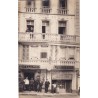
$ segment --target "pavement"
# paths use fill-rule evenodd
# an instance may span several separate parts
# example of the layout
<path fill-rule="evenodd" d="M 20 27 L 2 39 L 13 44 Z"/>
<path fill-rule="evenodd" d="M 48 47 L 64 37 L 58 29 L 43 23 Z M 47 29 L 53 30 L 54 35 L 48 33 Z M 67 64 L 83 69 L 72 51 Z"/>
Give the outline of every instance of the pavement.
<path fill-rule="evenodd" d="M 19 92 L 19 95 L 30 95 L 34 96 L 38 95 L 47 96 L 52 96 L 65 95 L 71 95 L 69 96 L 73 95 L 71 96 L 77 96 L 77 93 L 53 93 L 47 92 L 49 93 L 40 92 L 28 91 L 22 91 L 24 92 Z"/>

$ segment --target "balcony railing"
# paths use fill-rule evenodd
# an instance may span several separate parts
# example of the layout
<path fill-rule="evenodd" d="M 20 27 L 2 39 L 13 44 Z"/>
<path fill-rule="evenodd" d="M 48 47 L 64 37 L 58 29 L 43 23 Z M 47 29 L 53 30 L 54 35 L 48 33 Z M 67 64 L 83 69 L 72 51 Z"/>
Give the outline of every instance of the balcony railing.
<path fill-rule="evenodd" d="M 36 9 L 37 8 L 26 7 L 26 12 L 34 13 Z"/>
<path fill-rule="evenodd" d="M 75 43 L 79 43 L 79 39 L 78 41 L 79 37 L 80 36 L 68 35 L 64 35 L 56 34 L 52 34 L 48 33 L 50 34 L 46 33 L 47 34 L 39 33 L 31 33 L 27 32 L 29 33 L 19 33 L 19 41 L 22 42 L 56 42 L 54 41 L 59 42 L 68 42 Z"/>
<path fill-rule="evenodd" d="M 62 65 L 65 66 L 63 65 L 68 66 L 75 66 L 76 62 L 77 61 L 67 60 L 55 60 L 49 61 L 48 59 L 46 60 L 36 59 L 38 60 L 19 60 L 19 64 L 24 65 L 39 65 L 39 64 L 44 66 L 45 64 L 45 66 L 50 65 Z"/>
<path fill-rule="evenodd" d="M 67 11 L 69 10 L 65 9 L 58 9 L 58 14 L 62 14 L 63 15 L 67 14 Z"/>
<path fill-rule="evenodd" d="M 43 6 L 41 9 L 41 12 L 46 14 L 50 14 L 51 10 L 51 8 Z"/>

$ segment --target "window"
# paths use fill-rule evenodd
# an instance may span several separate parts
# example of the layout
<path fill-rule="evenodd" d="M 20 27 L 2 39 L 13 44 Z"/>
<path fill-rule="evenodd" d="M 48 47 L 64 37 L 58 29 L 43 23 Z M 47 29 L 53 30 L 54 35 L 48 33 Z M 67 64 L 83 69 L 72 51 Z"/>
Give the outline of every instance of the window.
<path fill-rule="evenodd" d="M 49 21 L 42 21 L 42 33 L 49 33 Z"/>
<path fill-rule="evenodd" d="M 46 27 L 44 26 L 42 26 L 42 33 L 46 33 Z"/>
<path fill-rule="evenodd" d="M 27 0 L 26 4 L 28 5 L 26 6 L 31 6 L 31 4 L 34 8 L 35 6 L 35 0 Z"/>
<path fill-rule="evenodd" d="M 24 45 L 23 48 L 23 60 L 29 60 L 29 46 Z"/>
<path fill-rule="evenodd" d="M 32 20 L 27 20 L 27 28 L 26 32 L 34 32 L 34 21 Z"/>
<path fill-rule="evenodd" d="M 42 52 L 41 54 L 41 58 L 47 58 L 47 53 L 46 52 Z"/>
<path fill-rule="evenodd" d="M 69 60 L 75 60 L 74 55 L 70 55 L 69 58 Z"/>
<path fill-rule="evenodd" d="M 65 34 L 66 32 L 66 21 L 59 21 L 58 34 Z"/>
<path fill-rule="evenodd" d="M 42 33 L 50 33 L 49 32 L 49 21 L 42 21 Z M 43 34 L 42 37 L 44 40 L 45 38 L 45 34 Z"/>
<path fill-rule="evenodd" d="M 67 9 L 67 0 L 59 0 L 59 7 L 62 9 Z"/>
<path fill-rule="evenodd" d="M 46 8 L 50 6 L 50 4 L 49 0 L 42 0 L 42 5 L 45 9 Z"/>
<path fill-rule="evenodd" d="M 33 0 L 27 0 L 27 5 L 31 5 L 31 1 Z"/>

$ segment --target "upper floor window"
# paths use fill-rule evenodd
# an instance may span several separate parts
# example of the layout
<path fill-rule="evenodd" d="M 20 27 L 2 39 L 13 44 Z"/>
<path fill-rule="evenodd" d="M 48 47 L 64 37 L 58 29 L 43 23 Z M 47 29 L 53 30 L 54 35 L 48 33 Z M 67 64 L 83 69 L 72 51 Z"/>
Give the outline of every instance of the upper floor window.
<path fill-rule="evenodd" d="M 43 8 L 48 8 L 50 5 L 50 0 L 42 0 L 42 4 Z"/>
<path fill-rule="evenodd" d="M 69 58 L 69 60 L 75 60 L 74 55 L 70 55 Z"/>
<path fill-rule="evenodd" d="M 59 0 L 59 7 L 62 9 L 67 9 L 67 0 Z"/>
<path fill-rule="evenodd" d="M 35 7 L 35 0 L 27 0 L 27 5 L 30 6 L 32 5 L 32 7 Z"/>
<path fill-rule="evenodd" d="M 25 21 L 27 22 L 27 28 L 26 32 L 34 32 L 34 20 L 29 20 Z"/>
<path fill-rule="evenodd" d="M 42 33 L 49 33 L 49 21 L 42 21 Z"/>
<path fill-rule="evenodd" d="M 58 34 L 66 34 L 66 21 L 59 21 Z"/>
<path fill-rule="evenodd" d="M 45 52 L 41 52 L 41 58 L 47 58 L 47 53 Z"/>
<path fill-rule="evenodd" d="M 27 0 L 27 5 L 31 5 L 31 1 L 33 0 Z"/>

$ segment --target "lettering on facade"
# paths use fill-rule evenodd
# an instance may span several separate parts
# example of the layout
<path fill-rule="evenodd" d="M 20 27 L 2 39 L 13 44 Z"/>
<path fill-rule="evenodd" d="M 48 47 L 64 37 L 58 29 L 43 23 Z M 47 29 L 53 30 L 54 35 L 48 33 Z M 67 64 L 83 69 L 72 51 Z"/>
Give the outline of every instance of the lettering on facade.
<path fill-rule="evenodd" d="M 38 65 L 31 65 L 33 66 L 25 65 L 20 65 L 19 68 L 24 69 L 32 69 L 30 68 L 35 69 L 39 69 L 41 67 Z"/>
<path fill-rule="evenodd" d="M 71 80 L 72 78 L 72 74 L 68 74 L 64 72 L 52 72 L 52 80 Z"/>
<path fill-rule="evenodd" d="M 55 69 L 59 69 L 68 70 L 74 70 L 74 66 L 55 66 Z"/>

